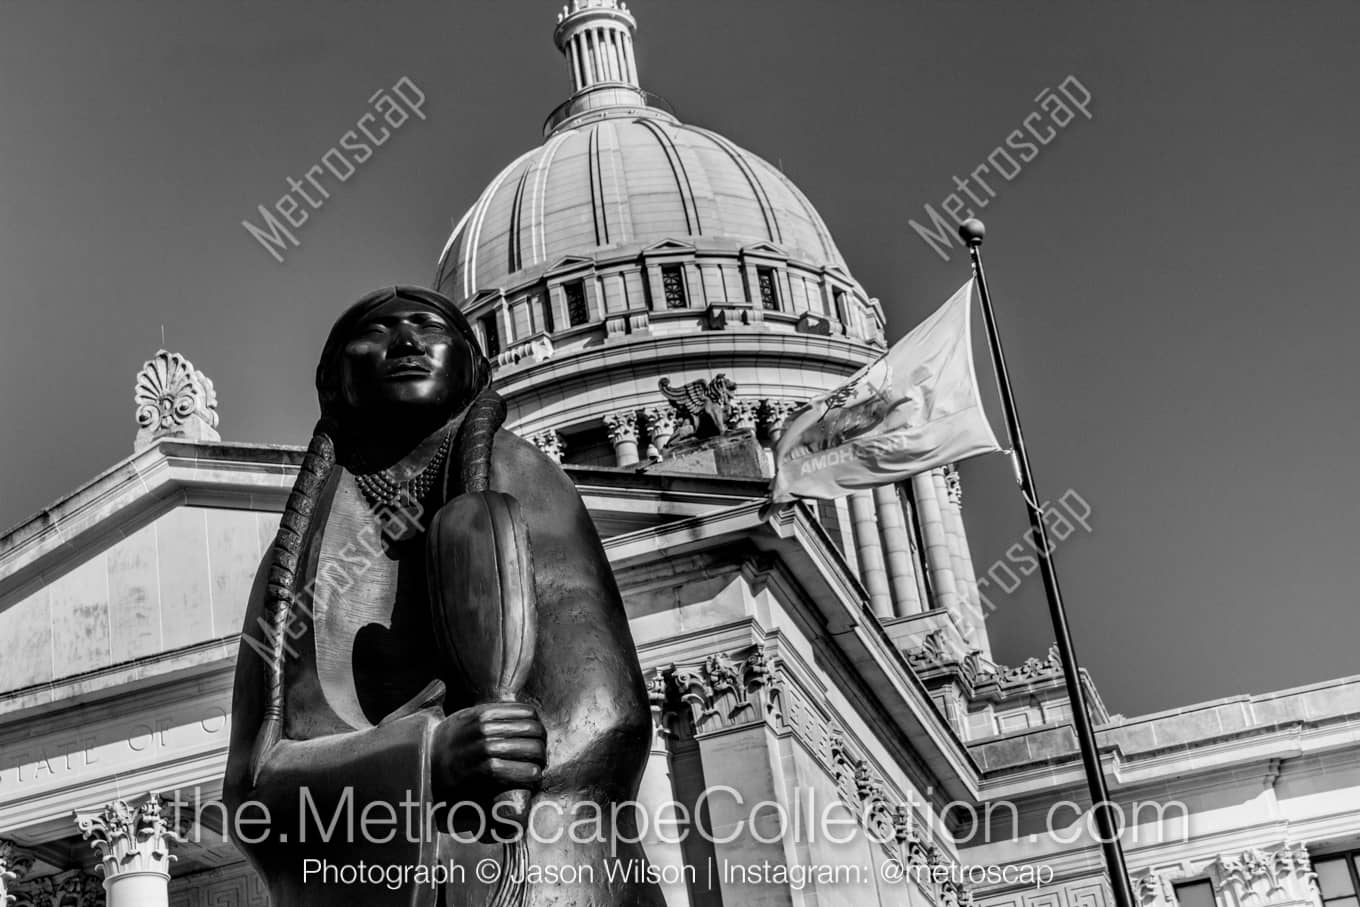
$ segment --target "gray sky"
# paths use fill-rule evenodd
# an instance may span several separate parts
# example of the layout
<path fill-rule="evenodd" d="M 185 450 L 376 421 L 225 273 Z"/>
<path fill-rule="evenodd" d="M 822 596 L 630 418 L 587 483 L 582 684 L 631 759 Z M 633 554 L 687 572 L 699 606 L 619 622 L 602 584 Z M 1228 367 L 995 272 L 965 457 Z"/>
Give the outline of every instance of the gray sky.
<path fill-rule="evenodd" d="M 1057 553 L 1080 652 L 1112 708 L 1128 714 L 1352 674 L 1360 621 L 1352 576 L 1360 485 L 1349 476 L 1360 437 L 1354 405 L 1357 265 L 1351 220 L 1360 204 L 1355 158 L 1360 130 L 1349 96 L 1360 81 L 1360 6 L 1352 2 L 1040 3 L 741 0 L 634 0 L 643 86 L 667 97 L 686 121 L 713 128 L 784 168 L 821 210 L 858 280 L 883 301 L 897 337 L 967 279 L 963 255 L 944 261 L 911 229 L 1039 106 L 1035 96 L 1073 74 L 1092 92 L 1091 119 L 1077 118 L 977 211 L 988 223 L 987 263 L 1040 487 L 1051 498 L 1072 488 L 1091 504 L 1093 532 L 1068 538 Z M 325 331 L 339 309 L 379 284 L 428 281 L 451 224 L 511 157 L 538 143 L 543 117 L 567 95 L 567 69 L 550 41 L 558 5 L 551 2 L 244 2 L 3 0 L 0 4 L 0 275 L 0 424 L 5 425 L 0 524 L 14 525 L 132 451 L 131 379 L 162 338 L 215 379 L 225 439 L 302 443 L 316 415 L 310 375 Z M 425 91 L 427 121 L 406 123 L 299 231 L 301 246 L 277 264 L 240 225 L 285 192 L 368 108 L 370 96 L 406 75 Z M 965 511 L 982 573 L 1027 527 L 1005 460 L 994 457 L 965 464 Z M 989 624 L 1002 662 L 1045 653 L 1050 635 L 1037 576 L 999 604 Z"/>

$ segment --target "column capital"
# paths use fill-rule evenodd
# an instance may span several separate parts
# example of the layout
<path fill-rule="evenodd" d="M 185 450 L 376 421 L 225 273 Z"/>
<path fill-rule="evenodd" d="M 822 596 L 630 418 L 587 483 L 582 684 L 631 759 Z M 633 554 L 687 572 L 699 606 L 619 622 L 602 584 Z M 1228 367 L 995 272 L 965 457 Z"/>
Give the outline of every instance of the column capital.
<path fill-rule="evenodd" d="M 670 666 L 664 673 L 667 681 L 656 689 L 665 695 L 655 705 L 668 714 L 683 713 L 688 717 L 692 732 L 698 734 L 768 721 L 773 718 L 775 709 L 769 695 L 773 666 L 770 657 L 756 646 L 733 653 L 720 652 L 709 655 L 697 664 Z"/>
<path fill-rule="evenodd" d="M 614 448 L 617 466 L 623 467 L 632 466 L 638 463 L 638 422 L 636 410 L 624 410 L 604 415 L 602 420 L 607 430 L 609 439 Z"/>
<path fill-rule="evenodd" d="M 76 826 L 100 857 L 106 883 L 122 875 L 154 873 L 169 877 L 169 865 L 176 857 L 170 853 L 170 844 L 182 841 L 181 835 L 172 825 L 165 808 L 168 804 L 157 793 L 151 793 L 140 805 L 132 806 L 125 800 L 115 800 L 96 811 L 76 814 Z"/>
<path fill-rule="evenodd" d="M 744 399 L 733 399 L 730 404 L 727 414 L 728 427 L 741 430 L 756 430 L 760 408 L 759 401 Z"/>
<path fill-rule="evenodd" d="M 1313 870 L 1309 853 L 1303 844 L 1285 841 L 1277 848 L 1257 848 L 1220 855 L 1209 867 L 1212 874 L 1217 877 L 1220 887 L 1233 892 L 1239 904 L 1250 901 L 1265 905 L 1318 904 L 1317 874 Z"/>
<path fill-rule="evenodd" d="M 948 500 L 956 506 L 961 506 L 963 495 L 960 475 L 955 464 L 946 464 L 942 469 Z"/>
<path fill-rule="evenodd" d="M 644 417 L 649 436 L 658 447 L 663 447 L 665 443 L 675 431 L 676 425 L 676 415 L 674 409 L 668 405 L 659 407 L 650 407 L 644 410 Z"/>
<path fill-rule="evenodd" d="M 1130 872 L 1129 879 L 1136 902 L 1143 907 L 1174 907 L 1176 901 L 1172 884 L 1165 876 L 1151 869 L 1144 869 Z"/>
<path fill-rule="evenodd" d="M 33 866 L 35 858 L 10 841 L 0 839 L 0 907 L 4 907 L 15 902 L 14 885 L 25 876 Z"/>
<path fill-rule="evenodd" d="M 636 412 L 631 410 L 625 410 L 607 414 L 602 418 L 607 430 L 610 442 L 616 445 L 621 443 L 636 442 L 638 438 L 637 431 L 637 419 Z"/>
<path fill-rule="evenodd" d="M 648 453 L 649 459 L 658 460 L 662 459 L 662 451 L 675 431 L 675 413 L 672 407 L 668 405 L 659 407 L 648 407 L 643 412 L 649 442 Z"/>
<path fill-rule="evenodd" d="M 560 464 L 565 452 L 565 444 L 561 435 L 555 430 L 548 429 L 530 436 L 528 440 L 542 452 L 555 462 Z"/>
<path fill-rule="evenodd" d="M 0 907 L 105 907 L 105 894 L 98 874 L 78 869 L 63 871 L 30 880 L 26 878 L 39 861 L 34 856 L 10 841 L 0 840 Z"/>
<path fill-rule="evenodd" d="M 759 410 L 759 420 L 761 426 L 772 440 L 777 440 L 778 436 L 782 434 L 784 424 L 788 418 L 801 404 L 796 401 L 783 399 L 761 399 Z"/>

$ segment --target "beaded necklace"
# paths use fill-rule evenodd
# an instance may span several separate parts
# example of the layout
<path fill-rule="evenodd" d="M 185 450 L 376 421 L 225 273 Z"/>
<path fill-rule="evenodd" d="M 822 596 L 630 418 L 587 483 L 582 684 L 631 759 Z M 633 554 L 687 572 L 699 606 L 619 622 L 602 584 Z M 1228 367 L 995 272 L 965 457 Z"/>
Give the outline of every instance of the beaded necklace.
<path fill-rule="evenodd" d="M 440 479 L 451 448 L 454 432 L 448 429 L 436 451 L 423 469 L 409 479 L 401 481 L 395 479 L 390 468 L 371 473 L 354 475 L 355 481 L 371 508 L 377 511 L 384 509 L 395 510 L 408 514 L 424 503 Z"/>

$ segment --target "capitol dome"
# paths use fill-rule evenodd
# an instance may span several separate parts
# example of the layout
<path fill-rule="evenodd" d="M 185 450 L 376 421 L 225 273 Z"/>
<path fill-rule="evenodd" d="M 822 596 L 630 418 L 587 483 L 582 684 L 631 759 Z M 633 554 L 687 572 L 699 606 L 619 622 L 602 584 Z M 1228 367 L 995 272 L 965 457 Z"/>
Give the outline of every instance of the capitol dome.
<path fill-rule="evenodd" d="M 438 280 L 440 288 L 457 301 L 469 300 L 481 288 L 513 285 L 531 279 L 568 254 L 615 254 L 669 239 L 701 241 L 705 246 L 735 250 L 756 243 L 770 243 L 807 265 L 849 271 L 821 217 L 797 187 L 774 166 L 710 130 L 683 124 L 656 106 L 609 108 L 591 122 L 563 123 L 552 129 L 543 145 L 519 157 L 488 186 L 451 237 Z"/>
<path fill-rule="evenodd" d="M 711 130 L 681 123 L 664 101 L 640 88 L 634 46 L 637 20 L 620 0 L 574 0 L 559 16 L 553 39 L 569 65 L 573 93 L 546 118 L 543 144 L 516 158 L 493 179 L 454 227 L 438 263 L 434 286 L 462 307 L 493 364 L 496 386 L 509 405 L 509 426 L 577 462 L 612 462 L 605 436 L 623 437 L 664 417 L 668 407 L 658 388 L 661 377 L 677 385 L 722 373 L 736 382 L 762 426 L 817 390 L 830 388 L 882 352 L 882 309 L 854 279 L 823 220 L 805 196 L 779 169 Z"/>

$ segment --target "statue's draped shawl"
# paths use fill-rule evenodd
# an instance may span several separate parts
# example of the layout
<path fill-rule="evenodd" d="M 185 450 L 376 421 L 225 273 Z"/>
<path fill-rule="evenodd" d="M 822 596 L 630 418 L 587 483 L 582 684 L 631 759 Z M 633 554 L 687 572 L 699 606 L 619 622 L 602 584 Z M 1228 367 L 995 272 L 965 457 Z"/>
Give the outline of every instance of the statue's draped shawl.
<path fill-rule="evenodd" d="M 391 627 L 397 592 L 399 563 L 383 550 L 380 522 L 373 516 L 351 474 L 340 469 L 330 507 L 316 542 L 318 553 L 314 575 L 309 580 L 317 675 L 322 695 L 335 715 L 354 729 L 369 727 L 374 723 L 364 712 L 356 685 L 354 659 L 356 639 L 366 626 Z"/>

